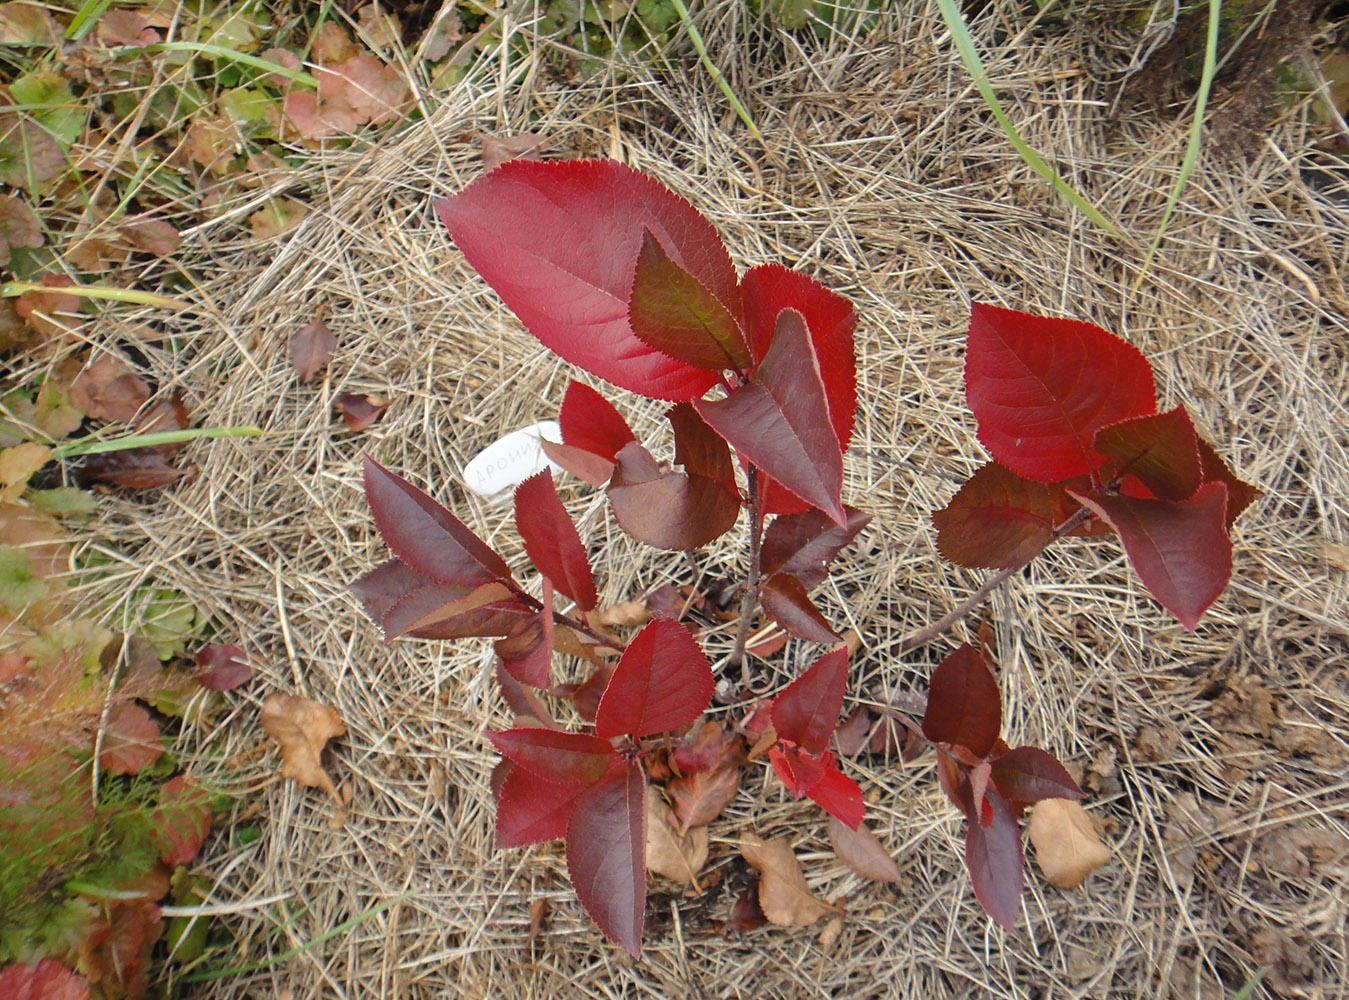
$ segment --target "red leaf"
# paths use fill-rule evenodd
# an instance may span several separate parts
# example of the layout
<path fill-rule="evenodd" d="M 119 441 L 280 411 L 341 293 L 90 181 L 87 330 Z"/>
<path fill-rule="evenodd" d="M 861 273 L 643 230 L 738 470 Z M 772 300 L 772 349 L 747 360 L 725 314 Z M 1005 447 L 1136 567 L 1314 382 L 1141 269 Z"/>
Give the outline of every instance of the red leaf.
<path fill-rule="evenodd" d="M 1156 410 L 1152 370 L 1138 348 L 1096 326 L 1080 321 L 1043 317 L 975 302 L 971 311 L 965 368 L 967 402 L 979 423 L 979 438 L 993 458 L 1017 473 L 1042 482 L 1055 482 L 1095 470 L 1103 461 L 1092 445 L 1099 428 Z"/>
<path fill-rule="evenodd" d="M 519 766 L 545 780 L 567 784 L 577 782 L 592 784 L 600 779 L 616 756 L 609 742 L 596 736 L 539 728 L 519 728 L 498 732 L 489 731 L 485 734 L 502 755 Z"/>
<path fill-rule="evenodd" d="M 1220 482 L 1226 485 L 1228 492 L 1226 512 L 1226 528 L 1230 531 L 1237 517 L 1257 498 L 1261 495 L 1259 490 L 1235 476 L 1209 443 L 1202 438 L 1198 438 L 1198 445 L 1204 482 Z"/>
<path fill-rule="evenodd" d="M 0 970 L 0 995 L 9 1000 L 89 1000 L 91 989 L 88 979 L 75 973 L 52 958 L 42 958 L 36 965 L 13 963 Z"/>
<path fill-rule="evenodd" d="M 1081 799 L 1084 794 L 1060 762 L 1045 750 L 1031 746 L 1022 746 L 1014 749 L 993 761 L 991 767 L 991 779 L 993 784 L 1015 813 L 1019 813 L 1025 806 L 1047 798 Z"/>
<path fill-rule="evenodd" d="M 841 527 L 848 523 L 841 500 L 842 474 L 842 448 L 831 424 L 820 367 L 802 314 L 789 309 L 780 312 L 774 342 L 752 380 L 718 401 L 697 400 L 693 404 L 701 416 L 746 459 L 804 501 L 824 511 Z"/>
<path fill-rule="evenodd" d="M 702 547 L 729 531 L 738 517 L 741 505 L 740 496 L 721 483 L 703 476 L 662 472 L 652 456 L 634 441 L 621 449 L 607 493 L 621 528 L 635 539 L 657 548 L 688 551 Z"/>
<path fill-rule="evenodd" d="M 196 678 L 201 687 L 220 692 L 229 691 L 248 682 L 252 676 L 252 670 L 247 661 L 247 654 L 238 646 L 227 644 L 209 644 L 195 654 L 194 661 L 200 672 Z"/>
<path fill-rule="evenodd" d="M 865 801 L 860 787 L 837 769 L 833 755 L 827 752 L 818 757 L 803 753 L 795 747 L 774 746 L 769 752 L 770 760 L 775 772 L 797 799 L 808 796 L 827 812 L 855 831 L 865 815 Z"/>
<path fill-rule="evenodd" d="M 378 401 L 365 394 L 342 393 L 334 397 L 333 404 L 342 412 L 344 421 L 348 429 L 354 432 L 362 431 L 377 422 L 389 408 L 389 403 L 385 401 Z"/>
<path fill-rule="evenodd" d="M 923 722 L 923 733 L 929 741 L 965 748 L 978 759 L 989 754 L 998 738 L 1001 727 L 1001 700 L 998 686 L 979 651 L 969 644 L 965 644 L 944 658 L 933 672 L 930 683 L 927 708 Z"/>
<path fill-rule="evenodd" d="M 840 637 L 830 626 L 827 620 L 811 601 L 804 586 L 797 578 L 789 574 L 778 573 L 761 582 L 759 597 L 764 612 L 793 636 L 808 641 L 828 644 L 840 641 Z"/>
<path fill-rule="evenodd" d="M 610 460 L 583 449 L 550 441 L 545 438 L 539 438 L 539 444 L 550 461 L 575 477 L 595 487 L 604 488 L 612 476 L 614 463 Z"/>
<path fill-rule="evenodd" d="M 827 579 L 829 565 L 836 556 L 870 521 L 871 515 L 846 505 L 847 525 L 840 527 L 819 510 L 776 517 L 764 535 L 761 553 L 761 569 L 764 574 L 787 573 L 797 578 L 809 590 Z"/>
<path fill-rule="evenodd" d="M 616 385 L 651 397 L 680 401 L 696 398 L 717 382 L 717 373 L 701 370 L 656 351 L 637 338 L 628 321 L 628 303 L 644 231 L 653 233 L 674 261 L 695 277 L 723 304 L 738 300 L 736 270 L 712 225 L 687 202 L 652 179 L 618 162 L 603 160 L 556 162 L 511 160 L 456 194 L 436 203 L 437 212 L 468 261 L 539 340 L 568 361 Z"/>
<path fill-rule="evenodd" d="M 1023 857 L 1020 832 L 1010 809 L 998 794 L 990 790 L 985 800 L 992 808 L 991 822 L 987 825 L 973 821 L 967 824 L 965 858 L 976 896 L 982 907 L 999 925 L 1008 930 L 1013 928 L 1019 908 L 1023 876 Z"/>
<path fill-rule="evenodd" d="M 621 946 L 636 959 L 640 953 L 646 894 L 645 851 L 645 778 L 641 767 L 634 762 L 619 762 L 604 779 L 584 790 L 578 799 L 566 833 L 566 853 L 569 876 L 579 901 L 605 936 Z"/>
<path fill-rule="evenodd" d="M 1053 537 L 1053 530 L 1078 508 L 1060 484 L 1046 484 L 1018 475 L 995 461 L 979 468 L 962 486 L 946 507 L 933 513 L 932 520 L 938 531 L 938 548 L 944 557 L 958 565 L 970 567 L 1002 568 L 1019 565 L 1040 552 Z"/>
<path fill-rule="evenodd" d="M 677 730 L 695 721 L 710 704 L 714 686 L 710 665 L 698 643 L 681 624 L 669 619 L 657 619 L 646 625 L 628 645 L 621 657 L 596 712 L 595 729 L 597 735 L 606 739 L 626 734 L 636 738 Z"/>
<path fill-rule="evenodd" d="M 292 366 L 297 372 L 302 383 L 308 383 L 333 360 L 338 340 L 321 318 L 317 319 L 303 327 L 292 336 L 290 346 Z"/>
<path fill-rule="evenodd" d="M 583 612 L 593 610 L 598 602 L 593 572 L 576 528 L 558 496 L 550 471 L 544 470 L 519 485 L 514 496 L 516 523 L 531 562 L 559 590 L 574 601 Z"/>
<path fill-rule="evenodd" d="M 545 601 L 545 606 L 533 617 L 522 622 L 521 627 L 511 634 L 497 641 L 494 646 L 503 670 L 518 682 L 537 688 L 547 688 L 552 680 L 550 675 L 553 650 L 553 626 L 551 602 Z"/>
<path fill-rule="evenodd" d="M 1111 478 L 1126 474 L 1135 477 L 1158 499 L 1181 500 L 1191 497 L 1201 484 L 1202 475 L 1197 435 L 1184 405 L 1167 412 L 1130 418 L 1102 428 L 1095 436 L 1094 446 L 1099 453 L 1114 460 L 1109 473 Z"/>
<path fill-rule="evenodd" d="M 159 793 L 160 803 L 153 816 L 152 839 L 162 861 L 170 867 L 187 864 L 195 858 L 211 828 L 211 811 L 209 797 L 204 789 L 188 782 L 186 776 L 179 775 L 164 784 Z"/>
<path fill-rule="evenodd" d="M 800 312 L 805 319 L 820 367 L 827 398 L 830 418 L 843 451 L 851 440 L 856 402 L 856 368 L 854 350 L 855 311 L 849 301 L 808 276 L 776 264 L 757 266 L 746 273 L 740 287 L 748 340 L 756 361 L 764 360 L 773 340 L 780 312 L 787 307 Z"/>
<path fill-rule="evenodd" d="M 112 706 L 107 716 L 98 762 L 101 767 L 117 774 L 132 775 L 158 760 L 163 753 L 159 727 L 144 708 L 133 702 L 120 702 Z"/>
<path fill-rule="evenodd" d="M 412 597 L 418 591 L 427 587 L 442 600 L 445 594 L 453 591 L 450 585 L 438 583 L 420 574 L 399 560 L 395 559 L 382 564 L 350 584 L 349 588 L 361 602 L 367 614 L 385 630 L 386 642 L 392 639 L 385 621 L 396 606 L 403 615 L 405 601 L 423 600 L 430 607 L 430 594 Z M 506 636 L 520 627 L 520 621 L 537 613 L 517 600 L 490 605 L 438 623 L 433 627 L 412 630 L 409 634 L 420 638 L 445 639 L 481 636 Z M 456 591 L 461 594 L 468 594 L 472 588 L 464 587 Z"/>
<path fill-rule="evenodd" d="M 738 495 L 733 462 L 728 444 L 704 421 L 690 403 L 680 403 L 665 413 L 673 429 L 675 444 L 675 462 L 683 466 L 687 473 L 712 479 Z"/>
<path fill-rule="evenodd" d="M 475 587 L 463 587 L 451 584 L 436 584 L 412 591 L 387 610 L 380 622 L 387 643 L 406 634 L 423 635 L 430 633 L 441 633 L 459 623 L 467 616 L 481 613 L 486 609 L 516 606 L 510 589 L 497 580 Z"/>
<path fill-rule="evenodd" d="M 496 580 L 511 580 L 510 570 L 502 559 L 449 511 L 411 483 L 392 473 L 367 455 L 364 459 L 364 488 L 376 525 L 385 542 L 396 556 L 417 572 L 437 581 L 462 586 L 477 586 Z"/>
<path fill-rule="evenodd" d="M 496 815 L 495 848 L 499 850 L 546 842 L 564 838 L 579 796 L 588 786 L 581 782 L 554 782 L 538 776 L 523 768 L 507 762 L 509 770 L 498 791 Z"/>
<path fill-rule="evenodd" d="M 171 459 L 186 446 L 184 442 L 142 447 L 89 456 L 81 473 L 84 480 L 100 480 L 127 488 L 153 488 L 169 485 L 187 473 L 171 465 Z M 189 423 L 188 413 L 180 397 L 175 395 L 152 404 L 141 412 L 130 424 L 139 433 L 153 433 L 185 429 Z"/>
<path fill-rule="evenodd" d="M 636 440 L 634 433 L 617 409 L 594 389 L 583 383 L 573 380 L 566 391 L 559 415 L 559 424 L 564 444 L 593 453 L 613 462 L 617 453 L 627 444 Z"/>
<path fill-rule="evenodd" d="M 848 657 L 846 648 L 839 648 L 826 653 L 772 701 L 771 720 L 779 738 L 800 747 L 808 753 L 818 755 L 827 750 L 841 711 L 846 688 Z"/>
<path fill-rule="evenodd" d="M 1227 488 L 1221 481 L 1206 483 L 1188 500 L 1178 502 L 1096 494 L 1077 497 L 1115 528 L 1132 565 L 1151 594 L 1190 631 L 1194 631 L 1205 610 L 1221 595 L 1229 580 L 1232 567 L 1232 546 L 1226 530 Z"/>
<path fill-rule="evenodd" d="M 716 372 L 728 369 L 743 371 L 751 367 L 752 359 L 736 316 L 690 273 L 671 260 L 655 236 L 646 230 L 639 251 L 629 305 L 628 319 L 633 331 L 640 340 L 652 348 L 694 367 Z"/>

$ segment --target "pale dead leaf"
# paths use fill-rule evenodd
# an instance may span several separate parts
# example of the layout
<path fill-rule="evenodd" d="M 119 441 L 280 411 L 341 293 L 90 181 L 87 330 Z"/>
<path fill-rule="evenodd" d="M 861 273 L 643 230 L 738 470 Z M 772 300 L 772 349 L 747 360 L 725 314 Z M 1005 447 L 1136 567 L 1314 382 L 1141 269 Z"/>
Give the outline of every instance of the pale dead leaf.
<path fill-rule="evenodd" d="M 344 803 L 336 787 L 321 765 L 320 758 L 327 741 L 345 734 L 345 727 L 331 706 L 322 705 L 298 696 L 275 693 L 268 696 L 261 709 L 262 728 L 280 744 L 283 760 L 281 774 L 306 786 L 318 787 L 329 793 L 341 809 Z"/>
<path fill-rule="evenodd" d="M 36 442 L 26 441 L 12 447 L 0 450 L 0 498 L 7 501 L 17 499 L 26 487 L 29 478 L 43 466 L 50 459 L 51 449 Z"/>
<path fill-rule="evenodd" d="M 590 623 L 606 627 L 643 624 L 652 619 L 652 613 L 641 599 L 617 604 L 588 614 L 587 618 Z"/>
<path fill-rule="evenodd" d="M 857 874 L 874 881 L 894 883 L 900 881 L 900 873 L 895 862 L 870 829 L 862 822 L 855 831 L 831 815 L 828 821 L 828 834 L 835 852 L 842 861 Z"/>
<path fill-rule="evenodd" d="M 539 148 L 551 140 L 551 135 L 546 133 L 524 133 L 512 136 L 495 136 L 484 133 L 478 133 L 482 148 L 482 156 L 484 172 L 489 172 L 502 163 L 514 158 L 539 159 Z"/>
<path fill-rule="evenodd" d="M 845 918 L 843 913 L 839 913 L 827 921 L 818 938 L 817 944 L 824 953 L 831 951 L 841 935 Z"/>
<path fill-rule="evenodd" d="M 682 834 L 669 823 L 670 811 L 659 791 L 649 784 L 646 789 L 646 822 L 645 863 L 647 869 L 677 882 L 691 884 L 695 890 L 702 891 L 695 875 L 707 860 L 709 849 L 709 838 L 706 826 L 696 827 Z"/>
<path fill-rule="evenodd" d="M 1036 859 L 1046 879 L 1055 886 L 1067 889 L 1077 888 L 1086 876 L 1109 861 L 1112 853 L 1100 840 L 1089 815 L 1076 801 L 1052 798 L 1040 801 L 1033 806 L 1028 833 L 1036 852 Z"/>
<path fill-rule="evenodd" d="M 804 926 L 812 924 L 824 915 L 839 912 L 837 908 L 825 903 L 812 893 L 789 843 L 783 837 L 765 841 L 750 832 L 741 839 L 741 852 L 746 862 L 760 872 L 759 899 L 763 912 L 771 923 L 788 926 Z"/>

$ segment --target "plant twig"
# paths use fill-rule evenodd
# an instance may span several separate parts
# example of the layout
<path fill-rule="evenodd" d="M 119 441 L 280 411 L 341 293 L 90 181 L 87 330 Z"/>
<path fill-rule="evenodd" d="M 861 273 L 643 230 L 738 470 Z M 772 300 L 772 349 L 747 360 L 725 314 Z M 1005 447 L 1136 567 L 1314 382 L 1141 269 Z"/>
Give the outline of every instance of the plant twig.
<path fill-rule="evenodd" d="M 748 665 L 744 654 L 751 626 L 759 586 L 763 513 L 760 482 L 756 466 L 750 464 L 747 469 L 750 534 L 750 561 L 741 602 L 740 615 L 733 650 L 728 661 L 729 666 L 741 665 L 741 685 L 748 687 L 750 680 Z"/>

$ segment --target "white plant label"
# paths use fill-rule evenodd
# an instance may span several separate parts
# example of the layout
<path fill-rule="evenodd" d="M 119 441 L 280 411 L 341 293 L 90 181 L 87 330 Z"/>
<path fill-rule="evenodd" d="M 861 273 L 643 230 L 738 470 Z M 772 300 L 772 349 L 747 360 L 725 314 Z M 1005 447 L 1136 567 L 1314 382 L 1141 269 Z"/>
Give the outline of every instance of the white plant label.
<path fill-rule="evenodd" d="M 561 443 L 560 425 L 554 420 L 547 420 L 512 432 L 492 443 L 480 452 L 464 467 L 463 474 L 466 485 L 476 493 L 489 500 L 500 502 L 510 498 L 512 490 L 531 476 L 546 468 L 551 468 L 556 472 L 563 471 L 548 459 L 540 442 L 541 438 L 556 443 Z"/>

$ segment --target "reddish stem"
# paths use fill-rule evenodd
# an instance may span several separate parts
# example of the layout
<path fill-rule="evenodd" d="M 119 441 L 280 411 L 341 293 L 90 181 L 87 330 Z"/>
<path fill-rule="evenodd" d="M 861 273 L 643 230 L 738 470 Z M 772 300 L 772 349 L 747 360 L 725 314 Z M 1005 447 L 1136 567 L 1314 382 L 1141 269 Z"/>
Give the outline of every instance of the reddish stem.
<path fill-rule="evenodd" d="M 741 684 L 747 688 L 750 683 L 749 666 L 745 656 L 745 650 L 752 623 L 752 617 L 757 603 L 760 572 L 763 512 L 760 482 L 757 467 L 750 463 L 747 467 L 747 484 L 750 530 L 750 562 L 741 601 L 740 616 L 733 649 L 727 665 L 741 667 Z"/>

